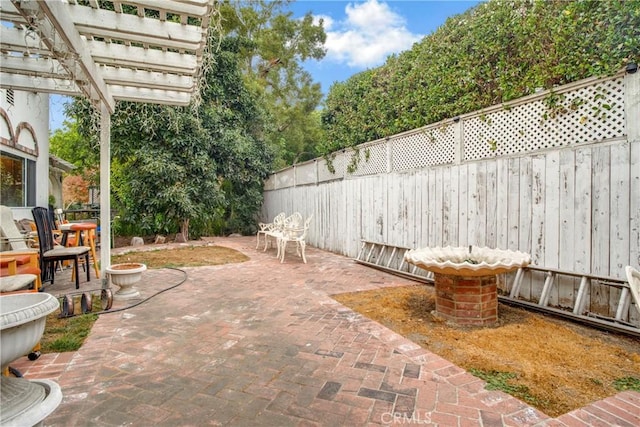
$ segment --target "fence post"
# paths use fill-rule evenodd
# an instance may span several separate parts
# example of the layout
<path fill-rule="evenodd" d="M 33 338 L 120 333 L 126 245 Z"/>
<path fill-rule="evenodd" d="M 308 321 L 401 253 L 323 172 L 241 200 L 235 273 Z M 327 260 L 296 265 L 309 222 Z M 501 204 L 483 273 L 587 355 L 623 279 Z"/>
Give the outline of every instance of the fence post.
<path fill-rule="evenodd" d="M 455 152 L 454 164 L 458 165 L 461 164 L 464 157 L 464 130 L 463 121 L 458 117 L 453 119 L 454 123 L 455 131 L 457 142 L 457 146 Z"/>
<path fill-rule="evenodd" d="M 393 170 L 393 166 L 392 162 L 393 160 L 392 145 L 391 141 L 389 137 L 385 137 L 386 143 L 386 154 L 387 158 L 386 165 L 387 165 L 386 169 L 386 173 L 391 173 Z"/>
<path fill-rule="evenodd" d="M 637 119 L 640 117 L 640 71 L 637 70 L 637 64 L 635 68 L 631 64 L 627 68 L 627 72 L 624 77 L 625 95 L 624 103 L 626 112 L 625 116 L 627 133 L 628 142 L 640 141 L 640 120 Z"/>

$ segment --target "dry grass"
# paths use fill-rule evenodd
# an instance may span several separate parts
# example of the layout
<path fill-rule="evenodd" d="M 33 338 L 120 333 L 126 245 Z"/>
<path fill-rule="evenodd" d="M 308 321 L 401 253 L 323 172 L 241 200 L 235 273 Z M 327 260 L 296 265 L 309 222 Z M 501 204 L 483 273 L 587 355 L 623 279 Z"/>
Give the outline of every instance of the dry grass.
<path fill-rule="evenodd" d="M 637 340 L 612 334 L 501 304 L 498 325 L 490 328 L 462 328 L 449 326 L 430 314 L 435 308 L 433 288 L 425 285 L 389 288 L 363 292 L 334 295 L 335 300 L 380 323 L 461 367 L 474 372 L 481 371 L 499 382 L 508 383 L 509 392 L 551 416 L 556 416 L 617 393 L 613 383 L 617 380 L 631 377 L 640 382 L 640 344 Z M 512 378 L 507 379 L 497 373 L 508 373 Z"/>
<path fill-rule="evenodd" d="M 218 265 L 230 263 L 238 263 L 247 261 L 249 258 L 243 254 L 235 250 L 226 247 L 209 245 L 207 246 L 197 246 L 181 247 L 173 249 L 150 250 L 130 252 L 122 255 L 116 255 L 112 256 L 112 264 L 132 262 L 143 263 L 149 268 L 182 267 L 194 267 L 210 265 Z"/>

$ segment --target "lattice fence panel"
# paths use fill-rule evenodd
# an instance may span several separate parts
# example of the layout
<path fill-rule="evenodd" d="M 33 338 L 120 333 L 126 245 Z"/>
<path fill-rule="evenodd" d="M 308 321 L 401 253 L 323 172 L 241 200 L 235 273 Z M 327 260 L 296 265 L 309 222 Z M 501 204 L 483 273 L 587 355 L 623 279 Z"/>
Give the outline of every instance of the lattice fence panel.
<path fill-rule="evenodd" d="M 394 170 L 399 171 L 420 168 L 435 165 L 452 164 L 455 160 L 455 151 L 457 144 L 456 131 L 457 127 L 453 124 L 444 124 L 439 126 L 433 126 L 411 134 L 403 135 L 393 139 L 392 164 Z"/>
<path fill-rule="evenodd" d="M 538 100 L 504 109 L 484 115 L 480 114 L 463 120 L 464 148 L 464 160 L 473 160 L 540 150 L 544 149 L 598 141 L 626 136 L 623 78 L 616 78 L 589 86 L 542 96 Z"/>
<path fill-rule="evenodd" d="M 294 168 L 289 168 L 284 170 L 277 173 L 276 178 L 276 188 L 280 189 L 281 188 L 285 188 L 289 187 L 294 186 L 295 180 L 295 172 Z"/>
<path fill-rule="evenodd" d="M 387 146 L 386 141 L 381 141 L 376 143 L 360 147 L 358 151 L 358 159 L 357 168 L 353 173 L 353 175 L 359 176 L 383 173 L 387 173 Z"/>
<path fill-rule="evenodd" d="M 264 189 L 265 191 L 274 190 L 276 189 L 276 174 L 272 174 L 265 180 L 264 185 Z"/>
<path fill-rule="evenodd" d="M 316 180 L 316 162 L 311 162 L 295 166 L 296 180 L 296 185 L 315 184 Z"/>
<path fill-rule="evenodd" d="M 320 182 L 327 181 L 344 178 L 345 174 L 346 166 L 345 153 L 337 153 L 331 161 L 331 164 L 334 169 L 335 173 L 332 173 L 329 169 L 326 160 L 323 159 L 319 160 L 318 171 L 318 181 Z"/>

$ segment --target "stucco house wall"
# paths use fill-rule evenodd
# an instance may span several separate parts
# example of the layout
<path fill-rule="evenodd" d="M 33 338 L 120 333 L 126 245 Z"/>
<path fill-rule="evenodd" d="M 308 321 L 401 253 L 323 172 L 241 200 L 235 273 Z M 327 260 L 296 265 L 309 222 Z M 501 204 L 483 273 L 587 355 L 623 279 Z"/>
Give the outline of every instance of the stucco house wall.
<path fill-rule="evenodd" d="M 11 91 L 2 89 L 0 93 L 0 152 L 35 161 L 35 179 L 33 204 L 25 201 L 24 206 L 11 206 L 15 219 L 31 218 L 31 209 L 35 206 L 47 206 L 49 197 L 49 94 L 31 92 Z M 1 199 L 0 203 L 5 204 Z"/>

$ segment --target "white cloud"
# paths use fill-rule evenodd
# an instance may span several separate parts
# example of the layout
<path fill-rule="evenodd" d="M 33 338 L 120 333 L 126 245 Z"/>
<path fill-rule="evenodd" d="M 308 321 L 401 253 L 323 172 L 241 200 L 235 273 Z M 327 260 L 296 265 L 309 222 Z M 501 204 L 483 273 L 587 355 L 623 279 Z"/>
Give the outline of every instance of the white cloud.
<path fill-rule="evenodd" d="M 323 15 L 321 14 L 319 15 L 314 15 L 313 18 L 313 24 L 317 26 L 319 22 L 322 18 L 323 22 L 323 27 L 326 33 L 334 24 L 334 21 L 332 17 L 327 15 Z"/>
<path fill-rule="evenodd" d="M 423 35 L 411 33 L 406 27 L 406 22 L 404 18 L 391 10 L 388 4 L 377 0 L 368 0 L 364 2 L 350 3 L 345 8 L 346 17 L 345 21 L 335 21 L 323 16 L 327 35 L 325 46 L 327 50 L 326 60 L 341 63 L 346 63 L 349 67 L 360 69 L 381 65 L 390 54 L 397 53 L 409 49 L 413 44 L 421 39 Z"/>

